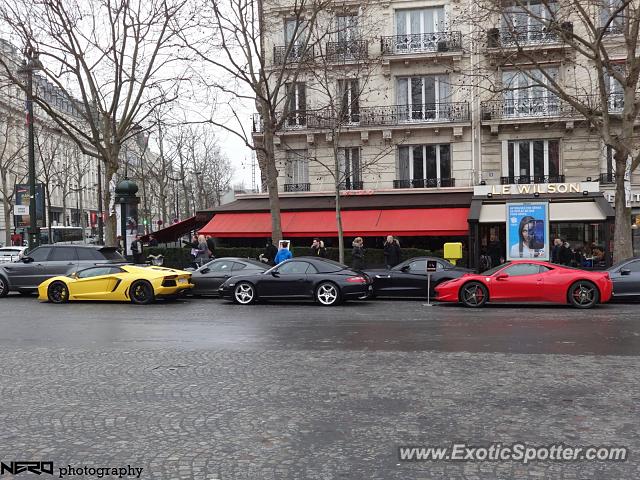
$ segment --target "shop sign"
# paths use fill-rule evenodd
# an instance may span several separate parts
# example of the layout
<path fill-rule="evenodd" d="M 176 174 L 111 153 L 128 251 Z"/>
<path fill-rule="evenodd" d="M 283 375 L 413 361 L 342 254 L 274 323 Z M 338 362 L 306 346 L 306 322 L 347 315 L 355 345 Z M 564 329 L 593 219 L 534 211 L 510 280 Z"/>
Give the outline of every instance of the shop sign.
<path fill-rule="evenodd" d="M 581 193 L 585 191 L 592 192 L 599 192 L 599 182 L 575 182 L 573 183 L 546 183 L 524 184 L 490 185 L 474 186 L 474 195 L 485 195 L 489 194 L 497 196 L 522 195 L 545 194 L 556 194 Z"/>
<path fill-rule="evenodd" d="M 524 259 L 549 260 L 549 210 L 547 202 L 523 202 L 519 203 L 507 202 L 506 209 L 507 227 L 506 231 L 507 241 L 507 260 L 519 260 Z"/>

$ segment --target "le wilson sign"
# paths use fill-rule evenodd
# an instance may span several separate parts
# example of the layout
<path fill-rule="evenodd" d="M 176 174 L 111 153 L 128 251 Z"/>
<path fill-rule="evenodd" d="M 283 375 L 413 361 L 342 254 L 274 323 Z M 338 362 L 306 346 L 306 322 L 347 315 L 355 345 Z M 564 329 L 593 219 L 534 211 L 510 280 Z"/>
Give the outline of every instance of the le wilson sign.
<path fill-rule="evenodd" d="M 477 186 L 474 187 L 474 195 L 483 196 L 490 194 L 494 196 L 527 195 L 542 194 L 555 194 L 557 195 L 581 193 L 585 191 L 590 192 L 599 192 L 599 182 L 574 182 L 572 183 L 550 183 L 528 184 L 487 185 Z"/>

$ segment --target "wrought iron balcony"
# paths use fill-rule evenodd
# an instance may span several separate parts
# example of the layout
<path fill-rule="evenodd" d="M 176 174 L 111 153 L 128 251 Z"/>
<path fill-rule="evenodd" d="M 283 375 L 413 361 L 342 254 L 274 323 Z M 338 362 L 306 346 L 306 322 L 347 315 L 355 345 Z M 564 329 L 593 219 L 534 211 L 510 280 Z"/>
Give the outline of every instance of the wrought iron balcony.
<path fill-rule="evenodd" d="M 487 30 L 487 45 L 489 49 L 525 47 L 542 45 L 540 46 L 559 44 L 563 43 L 561 33 L 563 31 L 569 34 L 573 31 L 573 24 L 570 22 L 563 22 L 562 24 L 552 23 L 545 25 L 515 26 L 500 28 L 495 28 Z"/>
<path fill-rule="evenodd" d="M 383 55 L 397 55 L 417 53 L 431 53 L 462 52 L 462 35 L 460 31 L 452 31 L 450 32 L 438 32 L 415 34 L 411 34 L 381 37 L 381 51 Z"/>
<path fill-rule="evenodd" d="M 303 192 L 310 191 L 310 183 L 297 183 L 295 184 L 284 184 L 284 191 L 287 192 Z"/>
<path fill-rule="evenodd" d="M 326 45 L 326 55 L 328 60 L 332 62 L 342 62 L 358 60 L 362 60 L 368 58 L 368 42 L 363 40 L 347 40 L 349 41 L 329 42 Z"/>
<path fill-rule="evenodd" d="M 313 46 L 295 45 L 279 46 L 274 46 L 273 57 L 273 61 L 274 65 L 281 65 L 285 63 L 295 63 L 312 62 L 315 56 Z"/>
<path fill-rule="evenodd" d="M 615 184 L 616 180 L 615 174 L 613 173 L 601 173 L 599 176 L 599 180 L 600 184 Z"/>
<path fill-rule="evenodd" d="M 532 176 L 511 176 L 501 177 L 500 181 L 502 185 L 515 184 L 530 184 L 535 183 L 535 184 L 558 183 L 565 183 L 565 176 L 563 175 L 548 176 L 542 175 L 534 175 Z"/>
<path fill-rule="evenodd" d="M 571 117 L 575 115 L 575 109 L 556 98 L 530 98 L 519 100 L 507 99 L 492 101 L 482 102 L 481 106 L 482 114 L 482 120 L 486 121 L 510 118 L 551 117 Z"/>
<path fill-rule="evenodd" d="M 469 108 L 467 102 L 444 102 L 440 103 L 433 103 L 414 105 L 398 105 L 378 107 L 366 107 L 360 108 L 360 126 L 397 125 L 416 123 L 463 122 L 469 122 Z"/>
<path fill-rule="evenodd" d="M 393 186 L 395 189 L 404 188 L 428 188 L 451 187 L 455 187 L 455 178 L 430 178 L 426 179 L 401 179 L 393 181 Z"/>

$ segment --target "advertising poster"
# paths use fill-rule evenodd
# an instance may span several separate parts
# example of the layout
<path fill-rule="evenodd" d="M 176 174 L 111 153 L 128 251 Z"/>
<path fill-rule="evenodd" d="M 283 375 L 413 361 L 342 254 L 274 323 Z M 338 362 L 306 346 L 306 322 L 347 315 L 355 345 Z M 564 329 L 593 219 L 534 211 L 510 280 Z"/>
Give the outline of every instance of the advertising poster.
<path fill-rule="evenodd" d="M 36 185 L 36 193 L 35 197 L 36 201 L 37 227 L 45 227 L 45 203 L 44 186 L 41 182 Z M 30 201 L 29 194 L 29 185 L 25 184 L 17 184 L 15 191 L 15 205 L 18 206 L 20 205 L 29 206 Z M 27 215 L 14 215 L 14 224 L 16 228 L 26 228 L 30 226 L 30 217 L 28 213 Z"/>
<path fill-rule="evenodd" d="M 548 203 L 544 202 L 534 203 L 506 203 L 507 233 L 507 260 L 533 259 L 549 261 L 549 226 Z"/>

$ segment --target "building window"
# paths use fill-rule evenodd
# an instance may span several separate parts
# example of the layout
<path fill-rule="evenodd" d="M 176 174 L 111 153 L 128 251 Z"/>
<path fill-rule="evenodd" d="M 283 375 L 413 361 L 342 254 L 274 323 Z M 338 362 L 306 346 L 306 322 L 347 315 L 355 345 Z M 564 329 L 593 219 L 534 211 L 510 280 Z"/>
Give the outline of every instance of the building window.
<path fill-rule="evenodd" d="M 612 75 L 605 71 L 604 74 L 604 79 L 605 87 L 609 95 L 608 100 L 608 112 L 621 112 L 624 107 L 624 90 L 622 84 Z M 624 76 L 626 75 L 625 70 L 625 66 L 621 64 L 611 66 L 614 70 Z"/>
<path fill-rule="evenodd" d="M 625 17 L 627 12 L 628 6 L 622 8 L 626 0 L 600 0 L 601 7 L 600 12 L 600 26 L 604 29 L 605 33 L 612 34 L 622 34 L 624 30 Z"/>
<path fill-rule="evenodd" d="M 444 144 L 440 145 L 428 145 L 402 146 L 398 147 L 398 175 L 396 183 L 396 188 L 420 188 L 446 186 L 454 186 L 454 181 L 451 177 L 451 149 L 449 144 Z"/>
<path fill-rule="evenodd" d="M 336 17 L 337 42 L 346 44 L 352 41 L 358 40 L 358 15 L 341 15 Z"/>
<path fill-rule="evenodd" d="M 309 161 L 306 150 L 301 149 L 299 150 L 288 150 L 286 153 L 286 159 L 285 172 L 286 178 L 285 187 L 285 191 L 307 191 L 310 189 L 309 178 Z"/>
<path fill-rule="evenodd" d="M 338 80 L 338 88 L 341 103 L 340 118 L 342 122 L 349 123 L 359 123 L 359 83 L 357 79 L 344 79 L 342 80 Z"/>
<path fill-rule="evenodd" d="M 296 83 L 290 83 L 286 84 L 287 104 L 288 113 L 287 120 L 287 126 L 292 127 L 301 127 L 306 125 L 306 88 L 305 83 L 298 82 Z"/>
<path fill-rule="evenodd" d="M 504 91 L 503 96 L 503 108 L 504 116 L 524 117 L 535 116 L 550 116 L 559 114 L 559 102 L 556 96 L 549 91 L 546 85 L 550 85 L 549 77 L 558 82 L 558 68 L 548 68 L 543 71 L 537 70 L 515 71 L 504 71 L 502 77 Z"/>
<path fill-rule="evenodd" d="M 348 147 L 338 149 L 338 156 L 340 177 L 339 182 L 342 190 L 358 190 L 363 188 L 363 184 L 361 174 L 361 152 L 359 147 Z"/>
<path fill-rule="evenodd" d="M 306 23 L 299 19 L 285 19 L 285 29 L 284 33 L 285 39 L 285 46 L 294 45 L 302 45 L 304 42 L 304 35 L 306 28 Z"/>
<path fill-rule="evenodd" d="M 437 7 L 396 11 L 396 34 L 392 48 L 394 53 L 427 52 L 438 51 L 438 44 L 443 39 L 437 33 L 444 32 L 446 20 L 444 6 Z"/>
<path fill-rule="evenodd" d="M 504 33 L 501 39 L 503 45 L 511 43 L 515 45 L 523 45 L 539 43 L 547 43 L 551 40 L 557 40 L 557 35 L 548 28 L 550 22 L 554 21 L 557 10 L 557 2 L 543 2 L 539 0 L 523 0 L 506 7 L 503 13 L 502 20 L 502 28 Z"/>
<path fill-rule="evenodd" d="M 432 75 L 421 77 L 401 77 L 397 79 L 397 94 L 398 112 L 399 120 L 404 121 L 417 121 L 446 119 L 448 116 L 447 110 L 443 104 L 449 101 L 450 95 L 449 89 L 450 83 L 447 75 Z"/>
<path fill-rule="evenodd" d="M 517 183 L 555 183 L 565 181 L 560 174 L 559 145 L 559 140 L 525 140 L 521 141 L 507 141 L 507 152 L 506 165 L 503 165 L 503 171 L 507 176 L 502 178 L 502 183 L 508 184 Z"/>

